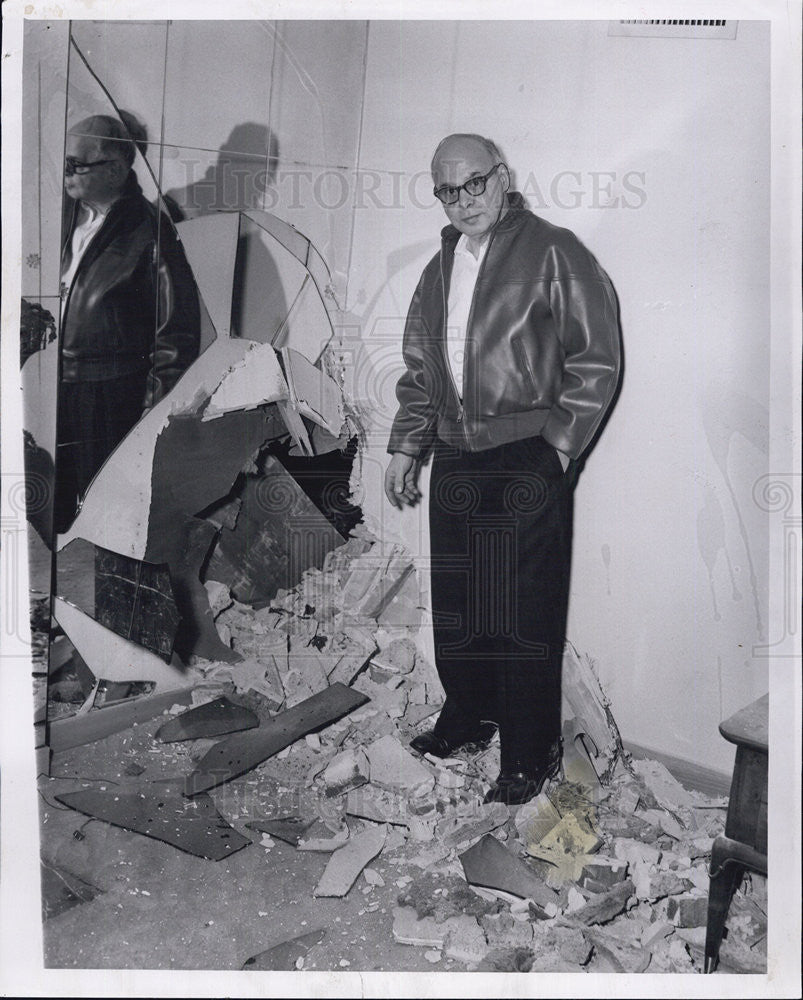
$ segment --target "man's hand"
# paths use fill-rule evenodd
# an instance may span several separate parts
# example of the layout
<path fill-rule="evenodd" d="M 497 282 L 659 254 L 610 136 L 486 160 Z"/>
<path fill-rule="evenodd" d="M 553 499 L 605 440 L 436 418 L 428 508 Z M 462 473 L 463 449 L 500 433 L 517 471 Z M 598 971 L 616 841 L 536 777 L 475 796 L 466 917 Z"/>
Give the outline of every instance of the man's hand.
<path fill-rule="evenodd" d="M 404 505 L 415 506 L 421 497 L 417 485 L 420 463 L 413 457 L 396 451 L 392 456 L 389 464 L 386 470 L 384 486 L 386 495 L 391 504 L 400 509 Z"/>

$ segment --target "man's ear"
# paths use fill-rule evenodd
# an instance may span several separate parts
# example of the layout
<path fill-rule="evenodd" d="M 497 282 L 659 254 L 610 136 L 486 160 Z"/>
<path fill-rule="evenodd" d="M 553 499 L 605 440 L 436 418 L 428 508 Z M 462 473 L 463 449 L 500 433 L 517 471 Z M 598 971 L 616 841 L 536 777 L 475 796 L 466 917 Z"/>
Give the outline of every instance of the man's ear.
<path fill-rule="evenodd" d="M 129 168 L 122 160 L 115 159 L 109 164 L 109 168 L 112 173 L 115 183 L 121 186 L 123 185 L 128 175 Z"/>
<path fill-rule="evenodd" d="M 504 191 L 507 192 L 511 189 L 511 179 L 510 175 L 509 170 L 506 164 L 502 163 L 502 165 L 500 168 L 500 173 L 502 176 Z"/>

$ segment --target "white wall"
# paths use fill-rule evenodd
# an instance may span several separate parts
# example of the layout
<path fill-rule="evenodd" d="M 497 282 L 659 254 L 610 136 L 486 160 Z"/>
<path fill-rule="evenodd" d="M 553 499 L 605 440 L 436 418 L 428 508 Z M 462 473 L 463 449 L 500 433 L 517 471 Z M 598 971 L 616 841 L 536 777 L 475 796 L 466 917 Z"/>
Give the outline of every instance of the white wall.
<path fill-rule="evenodd" d="M 354 393 L 382 412 L 375 418 L 364 473 L 365 507 L 389 536 L 397 534 L 425 561 L 427 541 L 421 510 L 399 516 L 380 497 L 387 425 L 394 412 L 403 318 L 421 267 L 435 250 L 445 217 L 432 203 L 427 167 L 435 143 L 450 131 L 478 131 L 498 141 L 535 213 L 577 232 L 609 272 L 620 298 L 626 362 L 620 399 L 578 485 L 569 637 L 596 660 L 624 738 L 723 771 L 730 768 L 731 749 L 716 732 L 719 721 L 767 689 L 766 661 L 752 651 L 775 638 L 768 635 L 768 515 L 753 498 L 753 487 L 767 471 L 769 379 L 769 28 L 762 22 L 740 22 L 736 41 L 607 37 L 607 21 L 593 22 L 371 22 L 369 36 L 360 167 L 378 188 L 374 198 L 358 198 L 349 284 L 350 323 L 362 334 L 355 356 Z"/>

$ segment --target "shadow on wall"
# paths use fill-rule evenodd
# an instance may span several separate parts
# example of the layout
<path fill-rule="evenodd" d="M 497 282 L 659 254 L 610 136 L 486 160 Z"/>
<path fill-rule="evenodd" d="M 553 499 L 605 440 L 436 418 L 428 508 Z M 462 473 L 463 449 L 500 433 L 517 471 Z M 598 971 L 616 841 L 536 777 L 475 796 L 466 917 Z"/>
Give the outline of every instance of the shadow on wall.
<path fill-rule="evenodd" d="M 279 154 L 279 138 L 265 125 L 247 121 L 235 126 L 219 151 L 217 162 L 208 167 L 203 178 L 182 188 L 173 188 L 162 196 L 174 222 L 220 212 L 241 211 L 261 208 L 264 194 L 275 178 Z M 258 307 L 259 298 L 246 302 L 244 277 L 250 270 L 264 276 L 263 291 L 269 290 L 271 313 L 284 316 L 287 312 L 287 298 L 281 293 L 282 283 L 278 267 L 256 229 L 249 231 L 242 227 L 237 250 L 232 303 L 231 336 L 240 336 L 245 329 L 253 330 L 260 325 L 260 317 L 248 314 Z"/>
<path fill-rule="evenodd" d="M 174 222 L 218 212 L 261 208 L 263 196 L 275 177 L 279 154 L 279 138 L 265 125 L 247 121 L 235 126 L 223 146 L 219 149 L 217 162 L 208 167 L 203 178 L 184 187 L 171 189 L 166 196 L 175 208 Z"/>

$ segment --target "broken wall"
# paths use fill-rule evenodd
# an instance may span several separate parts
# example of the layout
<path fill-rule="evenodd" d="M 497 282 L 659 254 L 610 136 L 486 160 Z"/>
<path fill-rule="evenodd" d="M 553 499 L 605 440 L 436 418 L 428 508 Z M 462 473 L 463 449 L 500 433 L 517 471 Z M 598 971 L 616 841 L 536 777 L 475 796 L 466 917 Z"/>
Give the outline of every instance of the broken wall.
<path fill-rule="evenodd" d="M 770 633 L 768 614 L 768 536 L 771 504 L 766 494 L 769 363 L 769 330 L 768 27 L 762 22 L 740 22 L 735 41 L 610 38 L 606 22 L 527 22 L 516 25 L 463 22 L 375 22 L 369 34 L 364 22 L 74 22 L 76 37 L 151 135 L 148 158 L 174 204 L 187 217 L 224 208 L 264 207 L 299 226 L 320 247 L 346 311 L 338 315 L 338 355 L 348 370 L 347 388 L 368 420 L 367 445 L 355 485 L 380 538 L 403 538 L 425 568 L 428 544 L 423 508 L 400 515 L 388 507 L 381 490 L 404 318 L 419 271 L 435 249 L 443 215 L 432 197 L 427 165 L 437 139 L 456 128 L 484 131 L 496 137 L 534 211 L 579 233 L 609 272 L 621 299 L 626 365 L 621 397 L 578 485 L 570 638 L 595 657 L 625 738 L 727 771 L 731 755 L 717 735 L 716 722 L 766 689 L 766 657 L 783 638 Z M 457 96 L 471 87 L 478 66 L 493 74 L 494 86 L 475 94 L 469 121 Z M 64 48 L 47 60 L 56 77 L 67 63 Z M 23 270 L 39 289 L 48 290 L 27 260 Z M 48 90 L 37 113 L 50 110 Z"/>
<path fill-rule="evenodd" d="M 198 651 L 192 638 L 205 631 L 199 619 L 187 635 L 187 613 L 209 614 L 200 576 L 216 529 L 235 528 L 236 511 L 229 526 L 203 522 L 196 515 L 229 492 L 243 467 L 268 440 L 290 435 L 301 456 L 346 447 L 349 433 L 335 365 L 322 355 L 333 336 L 332 317 L 344 295 L 352 215 L 332 192 L 344 189 L 343 177 L 357 158 L 366 24 L 346 23 L 74 21 L 69 24 L 27 23 L 25 40 L 26 120 L 22 166 L 26 184 L 23 294 L 25 423 L 32 476 L 41 466 L 46 500 L 52 493 L 55 420 L 60 231 L 65 110 L 68 127 L 92 114 L 130 113 L 136 121 L 138 151 L 134 167 L 146 197 L 161 204 L 176 224 L 197 281 L 202 315 L 201 356 L 173 393 L 135 426 L 91 483 L 75 525 L 58 540 L 59 580 L 70 555 L 70 542 L 83 538 L 113 554 L 168 566 L 183 619 L 175 646 L 182 656 Z M 293 514 L 303 511 L 304 551 L 276 552 L 274 589 L 292 585 L 344 538 L 323 515 L 337 515 L 345 534 L 360 514 L 342 495 L 344 470 L 337 468 L 336 499 L 315 483 L 328 505 L 321 514 L 274 459 L 269 477 L 295 492 Z M 37 593 L 47 593 L 50 584 L 49 507 L 28 511 L 38 533 L 32 539 Z M 89 612 L 98 619 L 97 588 L 84 596 Z M 107 575 L 117 589 L 125 583 L 123 571 L 111 566 Z M 262 496 L 250 527 L 264 532 Z M 314 230 L 327 259 L 302 232 Z M 318 120 L 320 129 L 299 130 L 301 121 Z"/>

